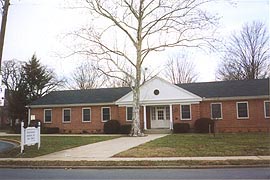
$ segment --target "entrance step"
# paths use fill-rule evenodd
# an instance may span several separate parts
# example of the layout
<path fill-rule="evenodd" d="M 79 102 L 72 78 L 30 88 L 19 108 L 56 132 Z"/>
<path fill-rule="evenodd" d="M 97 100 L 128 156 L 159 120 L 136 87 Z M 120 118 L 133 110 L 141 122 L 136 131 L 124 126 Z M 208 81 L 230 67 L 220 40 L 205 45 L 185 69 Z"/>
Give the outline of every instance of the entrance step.
<path fill-rule="evenodd" d="M 169 129 L 147 129 L 149 130 L 144 130 L 144 133 L 147 134 L 170 134 L 173 132 Z"/>

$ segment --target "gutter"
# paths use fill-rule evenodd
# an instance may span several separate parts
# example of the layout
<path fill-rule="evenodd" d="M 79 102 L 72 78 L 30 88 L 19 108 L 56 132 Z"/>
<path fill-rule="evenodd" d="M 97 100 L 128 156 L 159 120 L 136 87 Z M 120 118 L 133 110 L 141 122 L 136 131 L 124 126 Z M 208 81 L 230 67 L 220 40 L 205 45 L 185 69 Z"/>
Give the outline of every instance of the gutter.
<path fill-rule="evenodd" d="M 228 97 L 217 97 L 209 98 L 203 97 L 203 100 L 201 101 L 220 101 L 224 100 L 222 101 L 231 100 L 245 100 L 260 99 L 269 99 L 269 95 L 264 95 L 260 96 L 244 96 Z"/>
<path fill-rule="evenodd" d="M 54 104 L 38 105 L 28 105 L 25 107 L 30 108 L 45 108 L 60 107 L 75 107 L 86 106 L 84 107 L 91 106 L 98 106 L 111 105 L 115 105 L 115 103 L 113 102 L 108 102 L 106 103 L 90 103 L 74 104 Z"/>

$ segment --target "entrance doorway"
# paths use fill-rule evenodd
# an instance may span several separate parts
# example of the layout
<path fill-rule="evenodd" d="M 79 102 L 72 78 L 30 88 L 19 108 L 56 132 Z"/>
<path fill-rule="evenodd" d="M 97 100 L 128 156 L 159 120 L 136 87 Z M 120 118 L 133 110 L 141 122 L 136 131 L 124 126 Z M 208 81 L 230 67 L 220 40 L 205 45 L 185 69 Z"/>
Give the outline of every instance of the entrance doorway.
<path fill-rule="evenodd" d="M 170 128 L 170 107 L 168 106 L 154 106 L 150 107 L 150 114 L 151 124 L 151 128 Z"/>

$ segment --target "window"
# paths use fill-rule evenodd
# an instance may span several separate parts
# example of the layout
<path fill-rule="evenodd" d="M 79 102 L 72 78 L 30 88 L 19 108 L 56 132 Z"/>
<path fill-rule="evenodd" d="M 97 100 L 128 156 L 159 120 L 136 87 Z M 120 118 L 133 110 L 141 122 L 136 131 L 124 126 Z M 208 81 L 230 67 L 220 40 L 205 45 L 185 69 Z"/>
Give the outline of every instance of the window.
<path fill-rule="evenodd" d="M 110 108 L 108 107 L 102 107 L 102 122 L 106 122 L 106 121 L 110 120 Z"/>
<path fill-rule="evenodd" d="M 128 121 L 132 121 L 133 108 L 131 107 L 126 107 L 126 120 Z"/>
<path fill-rule="evenodd" d="M 52 121 L 52 110 L 50 109 L 44 109 L 44 123 L 51 123 Z"/>
<path fill-rule="evenodd" d="M 191 112 L 190 105 L 181 105 L 181 119 L 184 120 L 191 120 Z"/>
<path fill-rule="evenodd" d="M 70 122 L 71 120 L 71 110 L 69 109 L 63 109 L 63 122 Z"/>
<path fill-rule="evenodd" d="M 211 106 L 211 118 L 214 119 L 222 119 L 222 107 L 221 103 L 212 103 Z"/>
<path fill-rule="evenodd" d="M 82 122 L 90 122 L 91 120 L 91 109 L 89 108 L 83 108 L 82 111 Z"/>
<path fill-rule="evenodd" d="M 265 101 L 264 104 L 265 119 L 266 118 L 270 118 L 270 101 Z"/>
<path fill-rule="evenodd" d="M 156 120 L 156 108 L 155 107 L 151 107 L 151 120 Z"/>
<path fill-rule="evenodd" d="M 157 119 L 160 120 L 164 120 L 165 116 L 164 118 L 164 107 L 159 107 L 155 108 L 157 109 Z"/>
<path fill-rule="evenodd" d="M 248 102 L 237 102 L 237 118 L 240 119 L 247 119 L 249 117 L 248 106 Z"/>

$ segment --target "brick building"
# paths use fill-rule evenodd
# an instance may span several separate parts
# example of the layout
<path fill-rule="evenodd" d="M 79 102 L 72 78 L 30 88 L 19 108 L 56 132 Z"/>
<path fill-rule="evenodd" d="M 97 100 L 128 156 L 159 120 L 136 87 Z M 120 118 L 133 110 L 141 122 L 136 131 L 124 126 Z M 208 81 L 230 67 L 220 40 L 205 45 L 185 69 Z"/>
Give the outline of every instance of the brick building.
<path fill-rule="evenodd" d="M 269 132 L 270 128 L 270 113 L 269 106 L 270 102 L 269 87 L 269 79 L 213 82 L 200 83 L 180 84 L 175 85 L 157 77 L 149 81 L 141 86 L 140 93 L 141 108 L 140 112 L 142 129 L 173 129 L 173 123 L 189 123 L 193 127 L 196 120 L 202 117 L 212 118 L 217 120 L 216 128 L 220 132 Z M 86 90 L 78 90 L 56 91 L 50 93 L 34 102 L 28 106 L 31 115 L 43 122 L 43 126 L 50 127 L 58 127 L 62 133 L 102 133 L 104 122 L 112 119 L 117 120 L 122 124 L 126 124 L 131 123 L 132 115 L 132 93 L 130 88 L 125 87 L 121 88 L 106 88 Z"/>

